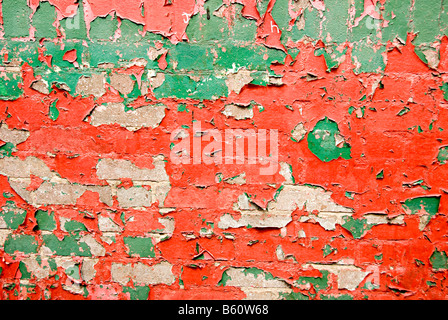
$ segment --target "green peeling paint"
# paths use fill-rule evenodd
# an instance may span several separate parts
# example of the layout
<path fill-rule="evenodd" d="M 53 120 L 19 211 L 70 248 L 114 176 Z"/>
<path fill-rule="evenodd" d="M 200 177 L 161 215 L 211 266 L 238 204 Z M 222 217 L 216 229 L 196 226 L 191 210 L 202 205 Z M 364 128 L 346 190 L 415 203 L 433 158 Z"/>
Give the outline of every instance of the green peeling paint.
<path fill-rule="evenodd" d="M 354 106 L 350 106 L 348 110 L 348 112 L 351 116 L 352 114 L 356 109 Z"/>
<path fill-rule="evenodd" d="M 222 6 L 227 6 L 219 0 L 210 0 L 205 3 L 204 8 L 207 12 L 204 14 L 197 14 L 191 17 L 186 32 L 189 39 L 193 42 L 200 42 L 217 41 L 224 42 L 230 40 L 236 42 L 253 41 L 256 36 L 257 25 L 255 21 L 244 18 L 241 13 L 243 6 L 240 4 L 232 4 L 232 10 L 234 10 L 234 17 L 230 28 L 229 25 L 225 17 L 219 17 L 213 13 Z"/>
<path fill-rule="evenodd" d="M 111 39 L 114 35 L 118 27 L 118 20 L 113 16 L 110 15 L 106 17 L 98 17 L 93 20 L 90 25 L 90 38 L 97 40 L 106 40 Z"/>
<path fill-rule="evenodd" d="M 325 4 L 326 9 L 324 13 L 325 18 L 322 23 L 322 33 L 331 37 L 332 42 L 339 44 L 343 43 L 348 40 L 349 32 L 347 26 L 347 22 L 349 19 L 350 1 L 326 1 Z"/>
<path fill-rule="evenodd" d="M 75 50 L 77 59 L 76 60 L 77 63 L 82 63 L 82 56 L 85 50 L 89 50 L 83 46 L 82 42 L 65 41 L 63 46 L 60 44 L 56 44 L 52 42 L 45 42 L 44 45 L 45 49 L 45 53 L 52 56 L 52 65 L 60 67 L 62 69 L 66 68 L 73 69 L 75 65 L 71 62 L 64 60 L 64 56 L 67 52 Z"/>
<path fill-rule="evenodd" d="M 281 293 L 279 294 L 279 298 L 282 300 L 309 300 L 310 298 L 310 297 L 306 295 L 299 292 L 292 292 L 288 293 Z"/>
<path fill-rule="evenodd" d="M 345 193 L 345 197 L 346 197 L 351 200 L 354 200 L 354 194 L 356 193 L 347 191 Z"/>
<path fill-rule="evenodd" d="M 87 39 L 87 30 L 85 22 L 84 17 L 83 1 L 78 1 L 78 7 L 76 12 L 74 16 L 69 18 L 62 19 L 60 23 L 65 33 L 67 39 Z"/>
<path fill-rule="evenodd" d="M 3 17 L 5 37 L 11 38 L 20 37 L 29 37 L 30 20 L 30 16 L 32 12 L 31 8 L 27 4 L 27 0 L 2 0 L 2 15 Z"/>
<path fill-rule="evenodd" d="M 189 111 L 189 110 L 186 105 L 187 104 L 179 104 L 177 108 L 177 111 L 180 112 L 184 112 L 188 113 Z"/>
<path fill-rule="evenodd" d="M 251 274 L 256 278 L 260 275 L 264 275 L 265 279 L 268 280 L 279 279 L 275 277 L 270 273 L 258 268 L 252 267 L 250 268 L 245 268 L 242 272 L 246 275 Z"/>
<path fill-rule="evenodd" d="M 384 178 L 384 170 L 382 169 L 378 174 L 377 172 L 376 179 L 380 180 Z"/>
<path fill-rule="evenodd" d="M 301 40 L 306 36 L 315 39 L 320 39 L 320 26 L 321 20 L 320 16 L 319 11 L 311 7 L 311 5 L 309 9 L 304 10 L 303 17 L 304 24 L 303 28 L 299 28 L 299 19 L 297 19 L 292 27 L 290 27 L 290 18 L 288 14 L 288 1 L 276 1 L 274 6 L 272 10 L 272 16 L 276 22 L 282 32 L 281 40 L 284 45 L 286 45 L 287 41 L 291 40 L 295 42 Z"/>
<path fill-rule="evenodd" d="M 378 73 L 383 72 L 386 66 L 385 62 L 386 46 L 381 46 L 377 49 L 365 40 L 353 43 L 352 59 L 355 64 L 358 63 L 358 67 L 354 69 L 355 74 L 365 73 L 369 73 L 373 72 Z"/>
<path fill-rule="evenodd" d="M 23 93 L 23 91 L 21 87 L 22 83 L 22 79 L 20 74 L 11 72 L 5 72 L 5 76 L 2 76 L 0 83 L 0 100 L 15 100 L 19 98 Z"/>
<path fill-rule="evenodd" d="M 121 21 L 120 30 L 121 32 L 120 41 L 124 41 L 129 43 L 133 43 L 141 40 L 142 38 L 143 37 L 139 34 L 144 31 L 143 30 L 143 26 L 137 24 L 130 20 L 124 19 Z"/>
<path fill-rule="evenodd" d="M 380 287 L 379 285 L 369 282 L 371 281 L 366 281 L 366 282 L 362 288 L 364 289 L 371 290 L 379 289 Z"/>
<path fill-rule="evenodd" d="M 401 109 L 397 115 L 400 116 L 402 116 L 410 111 L 410 108 L 409 108 L 405 106 L 403 109 Z"/>
<path fill-rule="evenodd" d="M 179 284 L 180 288 L 182 288 L 183 290 L 184 286 L 184 282 L 182 278 L 183 270 L 184 270 L 182 265 L 181 270 L 181 272 L 179 276 Z"/>
<path fill-rule="evenodd" d="M 328 162 L 340 158 L 347 159 L 351 159 L 351 147 L 345 142 L 343 142 L 342 146 L 336 146 L 336 136 L 340 134 L 338 126 L 336 122 L 325 117 L 325 119 L 319 121 L 314 128 L 313 131 L 308 134 L 308 147 L 312 153 L 318 157 L 321 161 Z"/>
<path fill-rule="evenodd" d="M 436 249 L 431 256 L 429 260 L 430 260 L 430 265 L 431 263 L 433 269 L 438 271 L 440 270 L 444 270 L 448 269 L 448 257 L 445 251 L 439 251 Z"/>
<path fill-rule="evenodd" d="M 179 74 L 165 74 L 165 80 L 162 85 L 154 90 L 157 99 L 168 97 L 174 97 L 184 99 L 190 98 L 200 100 L 215 100 L 220 97 L 226 97 L 228 94 L 228 89 L 224 78 L 219 78 L 214 75 L 203 76 L 197 81 L 193 80 L 190 76 Z"/>
<path fill-rule="evenodd" d="M 35 237 L 31 235 L 22 234 L 18 234 L 14 235 L 10 234 L 5 241 L 4 248 L 5 253 L 10 254 L 14 254 L 17 252 L 21 252 L 27 254 L 37 253 L 38 243 Z"/>
<path fill-rule="evenodd" d="M 64 227 L 67 232 L 76 234 L 82 231 L 87 231 L 87 229 L 84 224 L 75 220 L 69 220 L 64 223 Z"/>
<path fill-rule="evenodd" d="M 176 64 L 176 70 L 186 70 L 190 71 L 193 70 L 197 71 L 204 70 L 213 70 L 213 56 L 210 51 L 210 49 L 205 46 L 201 45 L 197 45 L 189 43 L 182 43 L 182 42 L 175 46 L 177 47 L 171 49 L 170 53 L 167 57 L 167 61 L 168 65 Z"/>
<path fill-rule="evenodd" d="M 80 266 L 76 264 L 71 266 L 70 266 L 67 268 L 65 270 L 66 275 L 76 280 L 80 280 L 81 278 L 79 267 Z"/>
<path fill-rule="evenodd" d="M 11 157 L 12 155 L 12 153 L 15 148 L 15 146 L 11 143 L 9 142 L 0 147 L 0 159 L 1 159 L 5 157 Z"/>
<path fill-rule="evenodd" d="M 410 183 L 403 183 L 403 186 L 406 187 L 411 188 L 417 186 L 418 186 L 425 190 L 429 190 L 432 188 L 426 184 L 423 179 L 421 179 Z"/>
<path fill-rule="evenodd" d="M 322 248 L 323 254 L 323 256 L 324 258 L 331 254 L 338 251 L 337 250 L 337 249 L 332 247 L 331 245 L 327 244 Z"/>
<path fill-rule="evenodd" d="M 437 157 L 438 162 L 443 165 L 444 164 L 446 164 L 448 160 L 448 146 L 443 146 L 445 147 L 441 147 L 439 150 Z"/>
<path fill-rule="evenodd" d="M 426 283 L 429 287 L 433 287 L 437 285 L 437 283 L 432 281 L 426 281 Z"/>
<path fill-rule="evenodd" d="M 124 96 L 125 99 L 124 101 L 126 105 L 131 103 L 137 99 L 138 97 L 142 95 L 142 93 L 140 89 L 138 84 L 137 79 L 134 75 L 131 75 L 130 77 L 133 82 L 133 90 L 126 96 Z M 120 96 L 123 96 L 121 93 L 120 92 Z"/>
<path fill-rule="evenodd" d="M 440 19 L 441 13 L 441 8 L 442 4 L 441 1 L 429 1 L 415 1 L 413 10 L 413 14 L 411 22 L 412 24 L 413 30 L 417 35 L 413 42 L 417 46 L 423 43 L 430 43 L 434 42 L 437 37 L 444 34 L 441 31 L 444 26 L 444 21 Z"/>
<path fill-rule="evenodd" d="M 401 42 L 406 43 L 407 39 L 407 34 L 410 30 L 409 29 L 410 11 L 412 3 L 411 1 L 395 0 L 388 0 L 384 6 L 384 10 L 383 15 L 385 20 L 389 21 L 387 27 L 382 27 L 382 41 L 393 41 L 397 38 L 401 40 Z"/>
<path fill-rule="evenodd" d="M 416 214 L 422 210 L 428 214 L 430 219 L 431 218 L 438 213 L 439 209 L 440 200 L 440 196 L 429 196 L 427 197 L 420 197 L 408 199 L 402 203 L 403 209 L 411 214 Z"/>
<path fill-rule="evenodd" d="M 204 260 L 205 258 L 203 253 L 193 258 L 193 260 Z"/>
<path fill-rule="evenodd" d="M 133 237 L 126 237 L 123 239 L 125 244 L 128 248 L 128 254 L 131 256 L 137 255 L 143 258 L 155 258 L 155 252 L 153 243 L 151 238 Z"/>
<path fill-rule="evenodd" d="M 9 291 L 13 290 L 15 288 L 16 284 L 14 283 L 4 283 L 3 285 L 3 289 Z"/>
<path fill-rule="evenodd" d="M 129 293 L 130 297 L 130 300 L 148 300 L 150 289 L 148 286 L 135 286 L 134 288 L 130 287 L 123 287 L 123 293 Z"/>
<path fill-rule="evenodd" d="M 347 49 L 347 47 L 340 51 L 330 46 L 328 47 L 316 49 L 314 53 L 316 57 L 317 56 L 323 56 L 325 60 L 327 67 L 327 72 L 329 72 L 333 69 L 337 69 L 339 66 L 341 62 L 341 57 L 345 56 Z"/>
<path fill-rule="evenodd" d="M 385 24 L 382 20 L 375 19 L 368 15 L 361 16 L 365 10 L 363 0 L 354 0 L 356 1 L 331 2 L 325 2 L 325 8 L 322 12 L 310 5 L 304 6 L 305 2 L 295 2 L 298 8 L 291 10 L 295 11 L 305 6 L 298 18 L 292 21 L 289 14 L 291 2 L 283 1 L 276 1 L 271 14 L 282 32 L 281 41 L 285 46 L 290 42 L 302 41 L 306 39 L 322 40 L 326 46 L 315 54 L 324 56 L 329 70 L 337 67 L 339 62 L 344 60 L 345 51 L 338 57 L 332 55 L 331 51 L 336 52 L 331 48 L 340 46 L 337 50 L 343 50 L 340 45 L 344 45 L 348 41 L 353 43 L 352 58 L 356 68 L 354 73 L 373 72 L 382 72 L 385 67 L 385 55 L 387 43 L 394 42 L 398 38 L 400 42 L 406 43 L 408 31 L 418 34 L 415 44 L 426 43 L 431 44 L 435 41 L 438 41 L 446 30 L 447 18 L 442 5 L 442 13 L 433 9 L 434 6 L 440 9 L 440 1 L 433 3 L 426 1 L 416 1 L 416 5 L 411 1 L 389 0 L 384 3 L 377 3 L 375 10 L 389 23 Z M 411 10 L 411 6 L 415 6 L 414 11 Z M 431 23 L 426 23 L 427 19 Z"/>
<path fill-rule="evenodd" d="M 43 234 L 43 239 L 44 245 L 50 249 L 54 254 L 61 256 L 69 256 L 73 255 L 78 256 L 82 256 L 86 257 L 91 256 L 90 247 L 84 242 L 78 242 L 77 237 L 72 235 L 63 237 L 60 241 L 57 236 L 53 234 Z"/>
<path fill-rule="evenodd" d="M 439 87 L 444 93 L 444 98 L 447 102 L 448 100 L 448 83 L 443 83 L 443 85 Z"/>
<path fill-rule="evenodd" d="M 232 278 L 228 275 L 227 270 L 225 270 L 222 275 L 221 279 L 218 283 L 218 286 L 226 286 L 227 282 L 230 280 L 232 280 Z"/>
<path fill-rule="evenodd" d="M 3 50 L 8 53 L 8 60 L 11 61 L 15 60 L 21 63 L 26 62 L 32 66 L 33 68 L 40 67 L 42 63 L 38 60 L 39 56 L 38 50 L 40 46 L 38 42 L 10 41 L 4 41 L 3 43 L 0 39 L 0 45 L 3 45 Z M 12 79 L 9 76 L 8 79 Z"/>
<path fill-rule="evenodd" d="M 373 225 L 369 224 L 368 224 L 366 219 L 355 219 L 352 217 L 348 217 L 346 216 L 343 218 L 345 222 L 342 225 L 342 227 L 350 232 L 355 239 L 359 239 L 363 237 L 366 231 L 370 230 Z"/>
<path fill-rule="evenodd" d="M 31 279 L 32 275 L 31 272 L 29 272 L 24 262 L 21 261 L 19 264 L 19 270 L 21 274 L 21 280 L 26 280 Z"/>
<path fill-rule="evenodd" d="M 14 196 L 14 195 L 8 192 L 3 192 L 3 197 L 7 199 L 13 198 Z"/>
<path fill-rule="evenodd" d="M 426 264 L 422 261 L 418 259 L 414 259 L 416 265 L 419 266 L 425 265 Z"/>
<path fill-rule="evenodd" d="M 307 277 L 302 276 L 295 282 L 299 285 L 302 285 L 311 284 L 314 288 L 317 294 L 320 290 L 324 290 L 328 288 L 329 284 L 328 285 L 329 277 L 329 272 L 326 270 L 321 270 L 322 277 Z M 317 295 L 315 294 L 311 294 L 310 292 L 310 296 L 313 298 Z"/>
<path fill-rule="evenodd" d="M 255 44 L 248 46 L 237 46 L 233 44 L 233 45 L 226 46 L 225 51 L 219 48 L 218 55 L 214 63 L 215 69 L 231 70 L 236 71 L 241 68 L 245 68 L 249 70 L 258 71 L 269 71 L 271 64 L 275 62 L 283 63 L 286 57 L 285 53 L 281 51 L 267 48 L 263 46 Z M 238 56 L 238 60 L 234 58 Z M 268 56 L 268 60 L 264 58 Z"/>
<path fill-rule="evenodd" d="M 59 115 L 59 111 L 56 106 L 58 101 L 58 99 L 55 100 L 55 101 L 51 103 L 49 111 L 49 116 L 51 120 L 56 121 L 58 119 Z"/>
<path fill-rule="evenodd" d="M 0 217 L 2 217 L 8 228 L 13 230 L 17 230 L 24 222 L 26 217 L 27 211 L 23 209 L 17 207 L 15 203 L 11 201 L 7 201 L 5 206 L 2 207 L 2 211 L 0 213 Z"/>
<path fill-rule="evenodd" d="M 35 216 L 38 227 L 39 230 L 50 231 L 54 231 L 56 228 L 56 223 L 54 215 L 54 212 L 48 213 L 47 211 L 39 210 L 35 213 Z"/>
<path fill-rule="evenodd" d="M 38 7 L 35 13 L 32 18 L 32 26 L 36 28 L 35 35 L 35 39 L 47 38 L 52 39 L 57 37 L 56 28 L 52 25 L 56 20 L 56 12 L 55 8 L 48 2 L 40 2 Z"/>

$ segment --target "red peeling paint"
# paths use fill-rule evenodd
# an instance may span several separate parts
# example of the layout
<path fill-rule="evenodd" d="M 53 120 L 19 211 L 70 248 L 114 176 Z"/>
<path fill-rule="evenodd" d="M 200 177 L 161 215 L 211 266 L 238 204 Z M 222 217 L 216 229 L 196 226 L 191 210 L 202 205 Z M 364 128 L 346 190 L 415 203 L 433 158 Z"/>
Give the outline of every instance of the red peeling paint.
<path fill-rule="evenodd" d="M 272 8 L 276 0 L 272 0 L 269 4 L 266 12 L 263 17 L 258 29 L 257 40 L 262 43 L 268 47 L 277 49 L 282 50 L 286 52 L 286 48 L 284 46 L 280 41 L 282 32 L 273 18 L 271 14 Z"/>
<path fill-rule="evenodd" d="M 261 18 L 257 8 L 257 1 L 255 0 L 244 0 L 238 3 L 243 3 L 244 6 L 242 10 L 242 15 L 247 18 L 249 19 L 253 19 L 257 21 L 259 21 Z"/>
<path fill-rule="evenodd" d="M 63 57 L 63 60 L 73 63 L 77 60 L 77 50 L 75 49 L 73 49 L 66 52 Z"/>
<path fill-rule="evenodd" d="M 31 181 L 29 185 L 29 186 L 25 189 L 29 191 L 33 191 L 37 190 L 44 181 L 44 180 L 39 177 L 34 175 L 30 175 L 30 177 Z"/>
<path fill-rule="evenodd" d="M 196 6 L 194 0 L 177 1 L 173 1 L 171 5 L 165 5 L 165 0 L 144 0 L 144 7 L 147 12 L 145 15 L 145 26 L 144 30 L 147 31 L 157 33 L 169 38 L 174 44 L 187 39 L 185 32 L 189 21 L 192 15 L 196 14 L 195 10 Z"/>
<path fill-rule="evenodd" d="M 167 53 L 163 53 L 165 54 L 162 54 L 158 61 L 158 65 L 160 69 L 164 70 L 166 69 L 168 65 L 166 59 Z"/>

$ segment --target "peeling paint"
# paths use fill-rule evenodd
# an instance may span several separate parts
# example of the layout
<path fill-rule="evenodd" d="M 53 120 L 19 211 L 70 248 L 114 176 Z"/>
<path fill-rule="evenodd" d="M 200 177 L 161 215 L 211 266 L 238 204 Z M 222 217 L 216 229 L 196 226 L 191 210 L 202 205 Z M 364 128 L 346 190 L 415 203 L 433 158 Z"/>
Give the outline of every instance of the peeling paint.
<path fill-rule="evenodd" d="M 174 299 L 277 299 L 282 300 L 445 299 L 447 263 L 447 182 L 448 18 L 445 2 L 385 0 L 334 1 L 312 0 L 265 1 L 243 0 L 172 1 L 158 0 L 112 1 L 94 0 L 74 1 L 2 0 L 0 18 L 0 299 L 102 299 L 119 300 Z M 276 130 L 278 145 L 263 146 L 263 139 L 257 141 L 257 159 L 262 164 L 272 159 L 278 146 L 278 157 L 269 164 L 277 171 L 264 175 L 246 152 L 253 146 L 246 144 L 237 164 L 214 161 L 226 150 L 210 148 L 226 130 Z M 172 134 L 184 142 L 182 154 L 193 159 L 193 163 L 174 163 Z M 201 123 L 200 133 L 188 131 Z"/>

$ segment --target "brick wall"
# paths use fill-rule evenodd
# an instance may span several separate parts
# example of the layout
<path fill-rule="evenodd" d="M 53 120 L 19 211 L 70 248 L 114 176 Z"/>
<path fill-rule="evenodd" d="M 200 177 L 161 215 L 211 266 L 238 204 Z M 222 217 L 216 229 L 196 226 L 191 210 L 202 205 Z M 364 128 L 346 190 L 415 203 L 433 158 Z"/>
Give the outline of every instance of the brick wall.
<path fill-rule="evenodd" d="M 123 1 L 83 0 L 1 0 L 0 21 L 0 298 L 5 299 L 446 299 L 447 260 L 448 124 L 448 12 L 446 1 L 404 0 L 141 0 Z"/>

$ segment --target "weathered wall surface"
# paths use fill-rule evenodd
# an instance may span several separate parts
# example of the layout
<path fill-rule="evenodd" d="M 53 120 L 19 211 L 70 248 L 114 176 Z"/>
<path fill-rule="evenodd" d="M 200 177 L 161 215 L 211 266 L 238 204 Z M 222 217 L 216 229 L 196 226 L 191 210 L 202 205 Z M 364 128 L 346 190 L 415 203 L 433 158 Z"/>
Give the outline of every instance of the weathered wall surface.
<path fill-rule="evenodd" d="M 108 0 L 1 0 L 0 21 L 0 188 L 0 299 L 402 299 L 445 299 L 447 294 L 448 126 L 448 2 L 444 0 L 136 0 L 128 1 Z M 262 165 L 242 158 L 235 162 L 217 161 L 218 148 L 206 149 L 212 132 L 224 134 L 227 129 L 241 129 L 243 134 L 265 130 L 279 139 L 264 156 L 270 156 L 277 145 L 279 158 L 272 162 L 273 172 L 261 172 Z M 174 161 L 181 141 L 189 141 L 205 153 L 187 164 L 188 156 L 197 157 L 185 145 L 184 162 Z"/>

